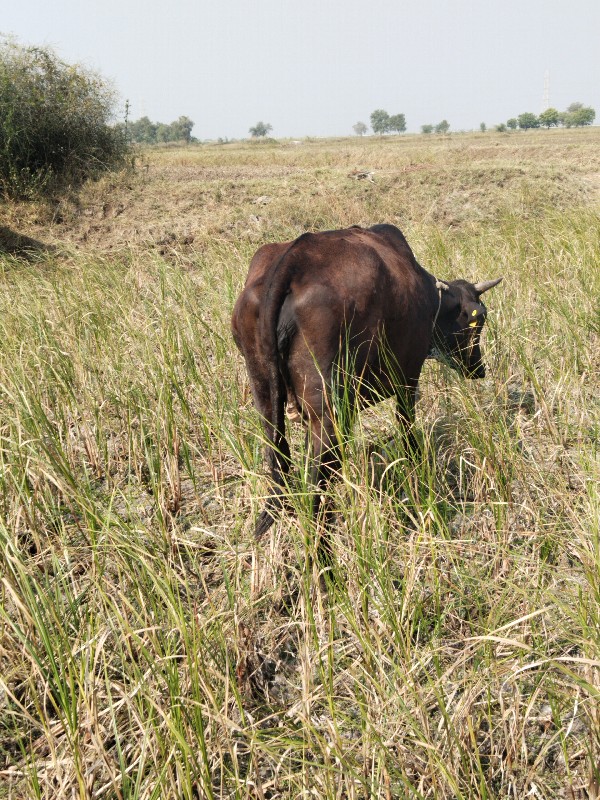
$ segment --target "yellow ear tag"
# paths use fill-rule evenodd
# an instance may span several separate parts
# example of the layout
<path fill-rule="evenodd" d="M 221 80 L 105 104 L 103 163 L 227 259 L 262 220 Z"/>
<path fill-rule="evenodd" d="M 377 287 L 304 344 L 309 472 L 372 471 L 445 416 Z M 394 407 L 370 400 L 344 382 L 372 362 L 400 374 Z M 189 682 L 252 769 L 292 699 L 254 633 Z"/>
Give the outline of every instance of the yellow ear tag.
<path fill-rule="evenodd" d="M 472 321 L 474 322 L 469 323 L 469 327 L 473 328 L 477 326 L 477 322 L 476 321 Z"/>
<path fill-rule="evenodd" d="M 477 309 L 474 309 L 472 312 L 472 316 L 476 316 L 477 314 Z"/>

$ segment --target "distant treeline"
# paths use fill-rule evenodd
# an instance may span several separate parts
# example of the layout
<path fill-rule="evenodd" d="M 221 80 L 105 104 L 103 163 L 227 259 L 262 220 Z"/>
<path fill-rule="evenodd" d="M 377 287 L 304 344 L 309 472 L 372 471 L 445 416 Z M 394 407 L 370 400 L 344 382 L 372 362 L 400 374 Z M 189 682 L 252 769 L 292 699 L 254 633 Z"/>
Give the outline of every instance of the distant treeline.
<path fill-rule="evenodd" d="M 544 127 L 548 128 L 562 126 L 569 128 L 591 125 L 595 118 L 596 113 L 594 109 L 579 102 L 575 102 L 570 104 L 566 110 L 561 112 L 554 108 L 549 108 L 542 112 L 539 116 L 529 112 L 522 113 L 517 117 L 510 118 L 507 122 L 496 126 L 496 130 L 517 129 L 528 129 Z"/>
<path fill-rule="evenodd" d="M 495 130 L 500 131 L 546 127 L 547 128 L 561 126 L 569 128 L 591 125 L 595 118 L 596 113 L 594 109 L 579 102 L 575 102 L 570 104 L 566 110 L 561 112 L 554 108 L 548 108 L 538 116 L 530 112 L 523 113 L 495 126 Z M 406 131 L 406 120 L 404 114 L 389 115 L 384 109 L 377 109 L 370 116 L 372 130 L 375 134 L 400 133 Z M 445 119 L 436 124 L 423 124 L 420 131 L 424 134 L 438 133 L 445 134 L 450 131 L 450 123 Z M 365 135 L 369 129 L 365 122 L 359 121 L 353 127 L 355 134 L 359 136 Z M 486 123 L 481 123 L 480 129 L 483 133 L 487 128 Z"/>
<path fill-rule="evenodd" d="M 128 121 L 125 125 L 128 139 L 134 143 L 154 144 L 170 142 L 184 142 L 189 143 L 195 140 L 191 133 L 194 123 L 188 116 L 181 116 L 176 120 L 168 124 L 157 122 L 153 122 L 145 116 L 135 121 Z"/>

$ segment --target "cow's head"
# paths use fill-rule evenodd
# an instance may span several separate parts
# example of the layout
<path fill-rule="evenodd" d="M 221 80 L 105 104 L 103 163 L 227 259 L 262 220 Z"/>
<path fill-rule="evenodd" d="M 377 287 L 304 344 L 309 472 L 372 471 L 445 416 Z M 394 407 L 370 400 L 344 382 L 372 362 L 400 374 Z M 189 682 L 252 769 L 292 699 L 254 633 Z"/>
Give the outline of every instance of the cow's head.
<path fill-rule="evenodd" d="M 431 356 L 445 362 L 465 376 L 471 378 L 484 378 L 485 372 L 480 345 L 480 336 L 487 313 L 486 306 L 479 300 L 482 294 L 499 283 L 502 278 L 494 280 L 473 284 L 463 280 L 458 280 L 445 283 L 440 281 L 436 284 L 439 296 L 439 309 L 433 332 L 433 344 Z"/>

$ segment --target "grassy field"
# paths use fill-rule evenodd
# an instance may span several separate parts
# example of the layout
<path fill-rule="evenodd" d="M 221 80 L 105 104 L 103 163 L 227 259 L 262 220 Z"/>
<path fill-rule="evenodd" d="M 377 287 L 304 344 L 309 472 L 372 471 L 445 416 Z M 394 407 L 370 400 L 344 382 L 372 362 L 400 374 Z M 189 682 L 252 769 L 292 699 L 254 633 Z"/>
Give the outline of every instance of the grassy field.
<path fill-rule="evenodd" d="M 54 206 L 0 206 L 0 753 L 0 799 L 319 798 L 567 798 L 600 798 L 600 129 L 454 136 L 224 144 L 142 153 L 135 173 L 109 177 Z M 257 545 L 251 532 L 265 492 L 260 426 L 229 330 L 229 317 L 253 252 L 264 242 L 296 237 L 302 231 L 390 221 L 402 228 L 421 263 L 439 278 L 491 279 L 504 274 L 504 282 L 487 296 L 486 380 L 472 383 L 429 361 L 424 369 L 416 418 L 426 454 L 417 466 L 406 465 L 388 402 L 362 413 L 331 494 L 336 581 L 325 590 L 313 564 L 315 532 L 302 491 L 294 499 L 295 513 L 285 515 Z M 306 466 L 301 430 L 292 431 L 299 476 Z M 359 170 L 373 171 L 373 181 L 355 179 Z"/>

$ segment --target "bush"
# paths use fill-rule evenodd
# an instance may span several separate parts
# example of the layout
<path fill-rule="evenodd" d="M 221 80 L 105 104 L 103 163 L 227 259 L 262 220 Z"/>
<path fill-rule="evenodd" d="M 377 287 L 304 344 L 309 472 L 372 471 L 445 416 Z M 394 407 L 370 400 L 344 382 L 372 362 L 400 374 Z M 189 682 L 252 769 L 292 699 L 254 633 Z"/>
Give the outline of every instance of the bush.
<path fill-rule="evenodd" d="M 47 47 L 23 47 L 8 38 L 0 41 L 0 196 L 25 199 L 51 194 L 67 186 L 76 186 L 108 169 L 117 168 L 126 165 L 129 149 L 124 127 L 110 125 L 116 96 L 104 79 L 81 66 L 65 64 Z"/>

